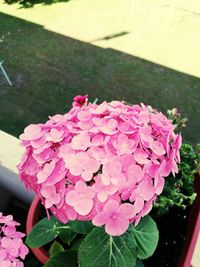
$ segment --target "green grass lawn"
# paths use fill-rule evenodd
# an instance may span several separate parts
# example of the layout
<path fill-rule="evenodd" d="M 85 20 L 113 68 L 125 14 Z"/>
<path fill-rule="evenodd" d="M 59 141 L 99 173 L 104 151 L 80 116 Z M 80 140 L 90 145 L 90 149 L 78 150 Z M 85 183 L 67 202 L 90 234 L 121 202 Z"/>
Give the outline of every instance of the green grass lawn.
<path fill-rule="evenodd" d="M 24 127 L 30 123 L 44 122 L 49 115 L 66 112 L 70 108 L 73 97 L 78 94 L 88 94 L 91 101 L 98 96 L 99 101 L 116 99 L 121 100 L 126 100 L 133 103 L 143 102 L 151 105 L 165 112 L 169 108 L 177 107 L 189 120 L 188 126 L 183 133 L 186 140 L 190 142 L 195 143 L 199 140 L 200 134 L 198 130 L 198 125 L 200 114 L 199 104 L 200 100 L 200 79 L 167 68 L 115 50 L 102 48 L 61 35 L 52 32 L 45 29 L 39 25 L 1 13 L 0 14 L 0 58 L 5 61 L 5 67 L 14 84 L 10 88 L 0 74 L 0 129 L 17 136 L 22 132 Z"/>

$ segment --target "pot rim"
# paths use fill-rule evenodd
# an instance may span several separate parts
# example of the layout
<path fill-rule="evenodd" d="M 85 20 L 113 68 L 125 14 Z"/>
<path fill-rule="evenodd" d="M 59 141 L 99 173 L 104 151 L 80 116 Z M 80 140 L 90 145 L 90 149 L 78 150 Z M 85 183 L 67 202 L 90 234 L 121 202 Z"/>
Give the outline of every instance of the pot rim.
<path fill-rule="evenodd" d="M 39 196 L 37 195 L 36 195 L 33 200 L 29 209 L 26 225 L 26 234 L 28 235 L 33 227 L 38 221 L 39 216 L 40 212 L 40 205 L 41 201 Z M 43 264 L 47 263 L 47 262 L 49 258 L 49 253 L 42 247 L 38 248 L 31 248 L 31 250 L 37 259 Z"/>

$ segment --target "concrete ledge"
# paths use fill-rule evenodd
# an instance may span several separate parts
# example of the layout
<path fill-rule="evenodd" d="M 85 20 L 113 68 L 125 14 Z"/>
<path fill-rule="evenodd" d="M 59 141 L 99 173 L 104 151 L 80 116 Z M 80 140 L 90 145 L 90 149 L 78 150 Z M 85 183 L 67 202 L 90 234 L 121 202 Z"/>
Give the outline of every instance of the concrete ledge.
<path fill-rule="evenodd" d="M 18 175 L 18 171 L 16 166 L 18 165 L 22 156 L 22 154 L 24 150 L 23 149 L 19 144 L 19 139 L 16 138 L 2 131 L 0 131 L 0 185 L 1 189 L 4 189 L 19 198 L 23 201 L 27 203 L 31 202 L 34 196 L 34 192 L 27 192 L 24 186 L 20 181 Z"/>
<path fill-rule="evenodd" d="M 193 256 L 192 260 L 191 267 L 196 267 L 200 266 L 200 235 L 199 233 L 199 237 L 197 241 L 197 242 Z"/>

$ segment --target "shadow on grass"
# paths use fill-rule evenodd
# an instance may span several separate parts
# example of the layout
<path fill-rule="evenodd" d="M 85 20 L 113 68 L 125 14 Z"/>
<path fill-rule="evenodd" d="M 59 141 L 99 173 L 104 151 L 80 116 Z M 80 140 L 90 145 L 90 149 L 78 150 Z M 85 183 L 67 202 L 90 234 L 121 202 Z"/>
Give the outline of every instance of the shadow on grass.
<path fill-rule="evenodd" d="M 46 30 L 42 26 L 35 24 L 0 13 L 0 37 L 4 36 L 3 40 L 0 44 L 1 48 L 1 57 L 5 62 L 6 68 L 10 77 L 14 83 L 14 87 L 10 87 L 0 78 L 0 128 L 3 130 L 16 136 L 20 134 L 25 126 L 30 123 L 44 122 L 49 115 L 66 112 L 70 108 L 73 97 L 78 94 L 88 94 L 91 101 L 97 97 L 99 101 L 116 99 L 121 100 L 125 100 L 134 103 L 143 102 L 148 104 L 165 112 L 170 108 L 177 107 L 189 120 L 188 127 L 185 129 L 183 134 L 187 141 L 194 143 L 199 140 L 200 134 L 198 130 L 198 126 L 200 114 L 199 106 L 200 98 L 200 79 L 194 77 L 115 50 L 101 48 L 88 43 L 83 42 Z"/>
<path fill-rule="evenodd" d="M 30 8 L 37 4 L 51 5 L 52 4 L 62 2 L 68 2 L 71 0 L 3 0 L 8 4 L 18 3 L 17 2 L 20 4 L 21 8 Z"/>

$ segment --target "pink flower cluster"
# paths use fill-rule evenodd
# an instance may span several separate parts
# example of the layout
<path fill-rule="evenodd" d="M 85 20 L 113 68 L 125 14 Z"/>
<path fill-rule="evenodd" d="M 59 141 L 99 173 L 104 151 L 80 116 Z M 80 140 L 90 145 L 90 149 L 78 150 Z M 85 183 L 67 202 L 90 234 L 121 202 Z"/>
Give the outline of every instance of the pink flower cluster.
<path fill-rule="evenodd" d="M 28 249 L 23 243 L 22 239 L 25 235 L 23 233 L 16 231 L 16 226 L 19 226 L 20 224 L 13 220 L 13 216 L 11 215 L 5 216 L 4 217 L 2 213 L 0 213 L 0 267 L 23 267 L 24 265 L 21 259 L 23 260 L 28 253 Z"/>
<path fill-rule="evenodd" d="M 32 189 L 39 194 L 45 207 L 51 211 L 59 220 L 65 223 L 70 220 L 92 220 L 93 224 L 97 226 L 105 225 L 106 232 L 114 236 L 123 234 L 128 228 L 129 224 L 133 222 L 138 223 L 142 217 L 149 213 L 156 198 L 162 192 L 165 182 L 164 178 L 172 172 L 174 174 L 178 172 L 177 164 L 180 160 L 179 151 L 181 144 L 181 136 L 174 133 L 175 126 L 161 113 L 144 104 L 131 106 L 119 101 L 105 102 L 98 104 L 87 103 L 87 97 L 78 96 L 73 103 L 73 107 L 67 114 L 51 116 L 45 124 L 29 125 L 20 137 L 26 150 L 19 168 L 20 176 L 26 187 Z"/>

